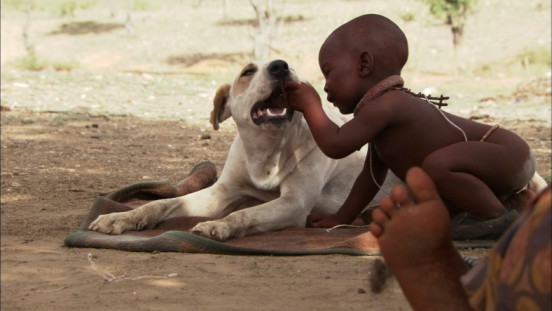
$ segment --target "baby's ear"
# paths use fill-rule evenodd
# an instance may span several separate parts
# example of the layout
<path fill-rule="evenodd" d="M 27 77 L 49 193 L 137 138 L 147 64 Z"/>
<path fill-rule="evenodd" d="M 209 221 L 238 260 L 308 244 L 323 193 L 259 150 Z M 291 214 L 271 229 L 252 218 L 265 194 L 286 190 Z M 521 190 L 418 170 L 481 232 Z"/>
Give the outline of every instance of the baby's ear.
<path fill-rule="evenodd" d="M 374 59 L 373 54 L 369 51 L 363 51 L 360 55 L 359 70 L 359 74 L 363 77 L 370 75 L 373 71 L 374 65 Z"/>
<path fill-rule="evenodd" d="M 229 109 L 226 104 L 230 96 L 230 88 L 231 88 L 230 84 L 224 84 L 217 89 L 213 102 L 213 110 L 211 111 L 210 122 L 215 130 L 219 130 L 219 123 L 229 118 L 231 114 Z"/>

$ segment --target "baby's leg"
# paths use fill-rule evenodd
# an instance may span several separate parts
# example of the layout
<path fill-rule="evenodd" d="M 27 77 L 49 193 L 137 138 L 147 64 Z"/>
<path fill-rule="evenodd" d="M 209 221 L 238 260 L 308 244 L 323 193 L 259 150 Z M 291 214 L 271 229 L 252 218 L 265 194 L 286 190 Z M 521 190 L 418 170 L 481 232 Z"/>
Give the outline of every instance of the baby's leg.
<path fill-rule="evenodd" d="M 374 210 L 371 231 L 377 238 L 384 258 L 388 266 L 398 280 L 405 295 L 415 309 L 426 310 L 448 310 L 452 306 L 462 309 L 467 307 L 467 298 L 460 281 L 460 276 L 466 272 L 468 268 L 453 245 L 450 235 L 450 221 L 448 211 L 441 200 L 433 183 L 427 174 L 419 168 L 413 168 L 407 173 L 406 181 L 415 198 L 410 198 L 406 187 L 401 185 L 394 188 L 390 197 L 382 198 L 380 207 Z"/>
<path fill-rule="evenodd" d="M 470 141 L 457 143 L 438 150 L 427 156 L 422 163 L 422 168 L 428 173 L 435 183 L 440 195 L 450 207 L 467 212 L 484 220 L 497 218 L 507 212 L 504 203 L 506 198 L 514 195 L 515 191 L 521 189 L 530 179 L 534 172 L 534 163 L 527 149 L 522 146 L 504 146 L 499 144 Z M 525 202 L 519 201 L 521 208 Z M 527 152 L 517 151 L 521 148 Z"/>

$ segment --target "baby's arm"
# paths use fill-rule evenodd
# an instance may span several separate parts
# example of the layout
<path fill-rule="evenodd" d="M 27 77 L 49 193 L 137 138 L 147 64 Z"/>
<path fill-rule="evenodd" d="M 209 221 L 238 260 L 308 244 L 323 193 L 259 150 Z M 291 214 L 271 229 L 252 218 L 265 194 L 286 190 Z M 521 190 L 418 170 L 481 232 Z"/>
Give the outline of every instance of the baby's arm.
<path fill-rule="evenodd" d="M 315 214 L 311 214 L 307 219 L 307 226 L 312 227 L 332 227 L 341 224 L 349 224 L 353 222 L 367 205 L 372 200 L 379 190 L 378 186 L 374 182 L 370 170 L 370 165 L 369 160 L 370 154 L 368 154 L 363 169 L 357 178 L 347 198 L 341 207 L 335 215 Z M 381 185 L 385 178 L 388 170 L 375 154 L 373 156 L 372 171 L 379 185 Z"/>
<path fill-rule="evenodd" d="M 327 156 L 333 158 L 343 158 L 359 149 L 369 141 L 364 135 L 365 131 L 361 130 L 355 126 L 348 126 L 348 130 L 344 131 L 329 118 L 323 110 L 320 98 L 312 86 L 307 83 L 302 83 L 288 82 L 286 86 L 288 105 L 292 108 L 302 112 L 308 124 L 316 143 Z"/>

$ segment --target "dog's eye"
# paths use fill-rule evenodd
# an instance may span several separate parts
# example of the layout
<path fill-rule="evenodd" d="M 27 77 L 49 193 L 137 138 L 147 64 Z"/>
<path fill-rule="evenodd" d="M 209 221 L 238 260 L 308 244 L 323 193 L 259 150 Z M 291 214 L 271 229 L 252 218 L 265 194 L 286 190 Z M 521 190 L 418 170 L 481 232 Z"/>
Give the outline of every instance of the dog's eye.
<path fill-rule="evenodd" d="M 250 68 L 245 70 L 244 70 L 241 75 L 241 77 L 253 75 L 257 70 L 256 68 Z"/>

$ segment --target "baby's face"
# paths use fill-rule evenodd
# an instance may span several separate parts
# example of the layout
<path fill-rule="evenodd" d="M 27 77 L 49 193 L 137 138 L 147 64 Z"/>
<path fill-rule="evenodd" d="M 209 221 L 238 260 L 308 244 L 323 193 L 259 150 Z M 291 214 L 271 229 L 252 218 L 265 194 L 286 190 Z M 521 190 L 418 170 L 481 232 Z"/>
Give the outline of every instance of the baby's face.
<path fill-rule="evenodd" d="M 341 113 L 348 114 L 353 112 L 358 102 L 364 94 L 360 84 L 361 82 L 359 71 L 359 64 L 353 53 L 345 51 L 332 42 L 326 41 L 322 47 L 319 54 L 319 65 L 325 80 L 324 90 L 327 94 L 327 100 L 340 110 Z"/>

